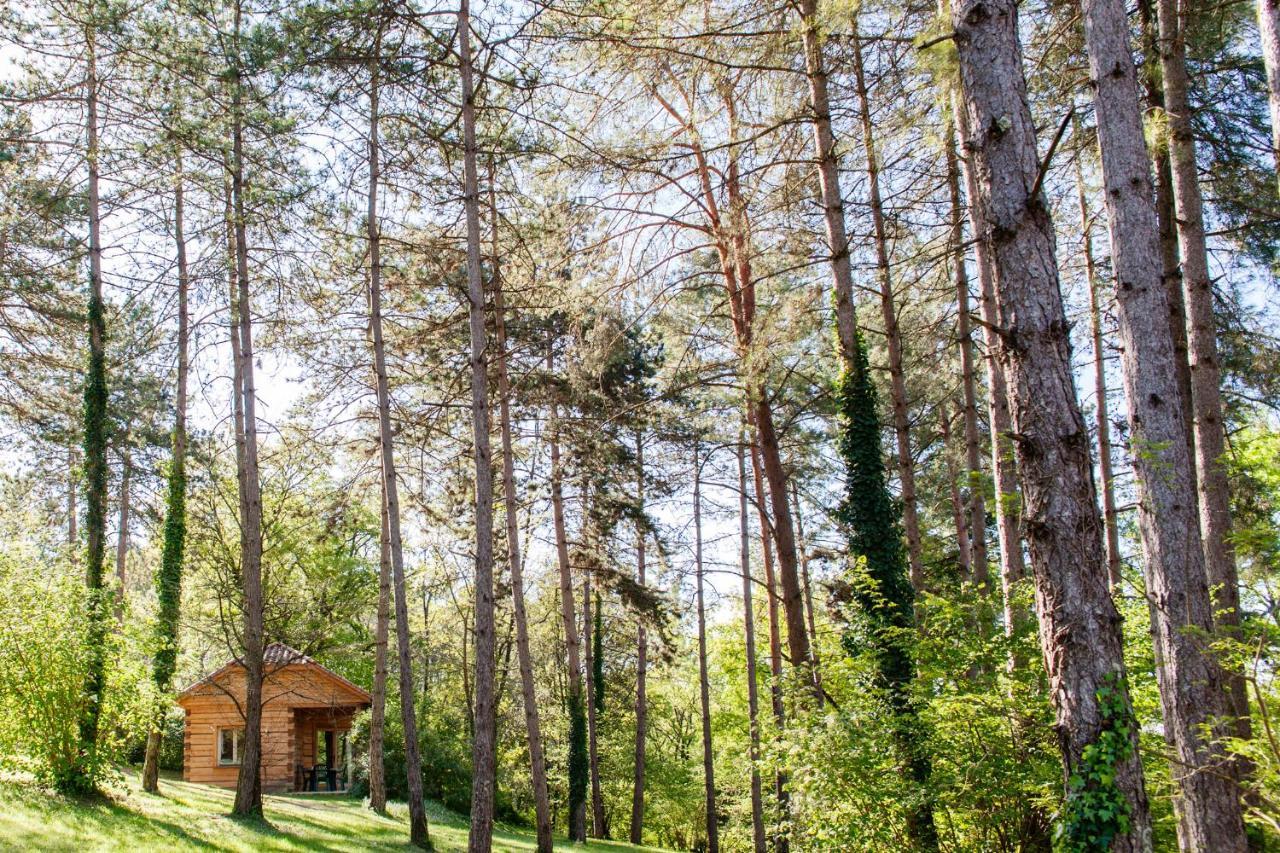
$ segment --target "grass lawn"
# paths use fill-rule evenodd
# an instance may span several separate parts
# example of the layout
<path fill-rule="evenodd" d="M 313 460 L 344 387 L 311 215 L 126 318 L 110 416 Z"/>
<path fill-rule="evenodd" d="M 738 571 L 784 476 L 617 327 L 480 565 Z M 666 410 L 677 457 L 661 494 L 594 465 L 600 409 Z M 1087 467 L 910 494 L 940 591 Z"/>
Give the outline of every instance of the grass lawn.
<path fill-rule="evenodd" d="M 0 780 L 0 849 L 55 851 L 174 851 L 197 850 L 242 851 L 332 851 L 407 850 L 407 808 L 393 802 L 388 818 L 375 815 L 359 800 L 342 796 L 272 795 L 265 796 L 265 822 L 244 822 L 228 818 L 233 799 L 233 791 L 186 783 L 169 775 L 162 776 L 159 796 L 142 792 L 138 773 L 131 768 L 105 798 L 88 801 L 66 799 L 19 779 Z M 437 851 L 465 851 L 468 828 L 464 818 L 428 802 L 431 837 Z M 535 845 L 532 832 L 504 828 L 494 834 L 495 851 L 534 851 Z M 581 847 L 558 841 L 557 849 L 619 853 L 649 849 L 621 843 L 595 842 Z"/>

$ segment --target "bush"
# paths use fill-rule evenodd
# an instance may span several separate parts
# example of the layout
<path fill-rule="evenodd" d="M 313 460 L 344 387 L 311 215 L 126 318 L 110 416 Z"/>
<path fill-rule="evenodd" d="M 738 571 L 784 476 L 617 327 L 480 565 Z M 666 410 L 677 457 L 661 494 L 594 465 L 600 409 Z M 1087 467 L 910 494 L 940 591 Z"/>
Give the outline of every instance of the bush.
<path fill-rule="evenodd" d="M 87 593 L 79 573 L 66 564 L 41 564 L 31 554 L 0 550 L 0 767 L 33 774 L 39 782 L 59 787 L 84 776 L 75 772 L 84 763 L 91 782 L 105 781 L 124 754 L 127 743 L 140 731 L 148 696 L 137 688 L 138 676 L 125 661 L 134 658 L 123 651 L 130 638 L 114 632 L 107 637 L 104 653 L 108 666 L 98 740 L 87 763 L 82 761 L 78 727 L 86 702 L 84 685 L 87 662 Z"/>

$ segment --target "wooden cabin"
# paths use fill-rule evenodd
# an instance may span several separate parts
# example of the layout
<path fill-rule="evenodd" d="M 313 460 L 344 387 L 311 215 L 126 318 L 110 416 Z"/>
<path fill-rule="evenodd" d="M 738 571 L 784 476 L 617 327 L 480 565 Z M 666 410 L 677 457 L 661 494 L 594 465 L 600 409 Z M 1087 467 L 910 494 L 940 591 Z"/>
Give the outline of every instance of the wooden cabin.
<path fill-rule="evenodd" d="M 264 651 L 261 776 L 265 791 L 344 791 L 349 783 L 350 747 L 348 736 L 355 713 L 371 705 L 371 694 L 287 645 L 273 642 Z M 183 780 L 234 788 L 237 782 L 244 725 L 245 671 L 238 658 L 182 691 L 176 701 L 185 711 Z"/>

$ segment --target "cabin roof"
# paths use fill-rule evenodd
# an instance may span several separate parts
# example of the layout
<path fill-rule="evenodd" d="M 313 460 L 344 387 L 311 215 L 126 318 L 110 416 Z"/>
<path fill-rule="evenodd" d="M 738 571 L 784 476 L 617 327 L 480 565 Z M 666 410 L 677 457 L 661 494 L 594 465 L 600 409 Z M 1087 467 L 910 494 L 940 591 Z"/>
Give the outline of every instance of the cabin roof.
<path fill-rule="evenodd" d="M 372 697 L 367 691 L 297 650 L 283 643 L 273 642 L 264 649 L 263 656 L 264 664 L 267 668 L 265 675 L 292 666 L 300 666 L 321 674 L 334 681 L 356 694 L 366 703 L 372 703 Z M 178 694 L 179 701 L 193 694 L 200 687 L 212 684 L 221 676 L 236 667 L 244 668 L 242 659 L 235 658 L 213 672 L 189 685 Z"/>

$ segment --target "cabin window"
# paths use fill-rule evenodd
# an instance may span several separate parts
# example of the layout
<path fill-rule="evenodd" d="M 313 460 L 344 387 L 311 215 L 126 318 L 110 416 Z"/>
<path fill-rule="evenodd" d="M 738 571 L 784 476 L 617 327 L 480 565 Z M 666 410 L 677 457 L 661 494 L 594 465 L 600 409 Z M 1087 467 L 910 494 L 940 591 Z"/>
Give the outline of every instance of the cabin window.
<path fill-rule="evenodd" d="M 227 728 L 218 730 L 218 764 L 223 765 L 239 765 L 241 761 L 241 753 L 244 730 L 243 728 Z"/>

